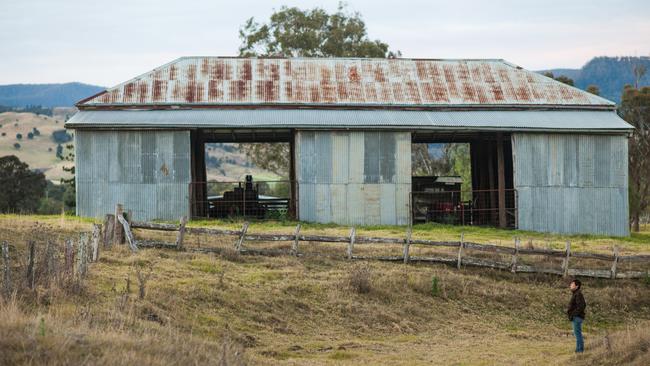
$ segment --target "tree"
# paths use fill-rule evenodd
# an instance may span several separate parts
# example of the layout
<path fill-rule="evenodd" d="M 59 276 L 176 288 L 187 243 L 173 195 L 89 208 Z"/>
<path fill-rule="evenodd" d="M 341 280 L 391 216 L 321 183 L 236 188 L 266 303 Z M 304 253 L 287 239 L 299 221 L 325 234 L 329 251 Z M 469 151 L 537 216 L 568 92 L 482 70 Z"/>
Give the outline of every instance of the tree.
<path fill-rule="evenodd" d="M 629 190 L 631 222 L 633 231 L 639 232 L 640 228 L 640 217 L 647 210 L 650 202 L 650 87 L 645 87 L 639 90 L 628 85 L 624 88 L 621 105 L 619 111 L 622 118 L 636 128 L 629 140 Z"/>
<path fill-rule="evenodd" d="M 309 10 L 303 10 L 296 7 L 284 7 L 272 14 L 268 23 L 260 24 L 250 17 L 240 29 L 239 34 L 242 43 L 239 50 L 241 57 L 264 56 L 305 57 L 373 57 L 380 58 L 401 56 L 401 52 L 390 52 L 387 44 L 378 40 L 369 40 L 367 33 L 366 26 L 360 14 L 347 12 L 343 4 L 339 4 L 337 11 L 331 14 L 319 7 Z M 240 144 L 239 148 L 249 157 L 256 166 L 286 177 L 288 173 L 290 160 L 288 144 Z"/>
<path fill-rule="evenodd" d="M 588 86 L 587 85 L 586 91 L 592 94 L 599 96 L 600 94 L 600 90 L 598 86 L 592 84 Z"/>
<path fill-rule="evenodd" d="M 562 75 L 561 75 L 557 77 L 556 78 L 552 72 L 545 72 L 543 75 L 547 77 L 551 78 L 555 80 L 571 86 L 574 86 L 574 80 L 566 76 Z"/>
<path fill-rule="evenodd" d="M 12 155 L 8 156 L 0 157 L 0 191 L 0 212 L 34 212 L 39 206 L 40 200 L 44 193 L 46 185 L 45 177 L 42 173 L 30 170 L 27 164 L 22 162 L 15 156 Z"/>
<path fill-rule="evenodd" d="M 66 152 L 63 154 L 57 155 L 61 160 L 73 163 L 69 166 L 63 166 L 62 169 L 66 172 L 71 174 L 71 178 L 61 178 L 60 182 L 66 187 L 63 199 L 65 205 L 71 208 L 76 207 L 76 191 L 75 168 L 74 161 L 75 157 L 74 152 L 74 144 L 67 144 L 65 147 Z"/>
<path fill-rule="evenodd" d="M 345 12 L 345 5 L 340 3 L 336 12 L 329 14 L 323 9 L 318 7 L 310 10 L 302 10 L 296 7 L 284 7 L 271 15 L 269 23 L 260 25 L 252 18 L 248 19 L 240 29 L 239 33 L 242 43 L 239 50 L 241 56 L 327 57 L 372 57 L 383 58 L 393 55 L 389 52 L 387 44 L 378 40 L 369 40 L 365 24 L 358 12 L 352 13 Z"/>

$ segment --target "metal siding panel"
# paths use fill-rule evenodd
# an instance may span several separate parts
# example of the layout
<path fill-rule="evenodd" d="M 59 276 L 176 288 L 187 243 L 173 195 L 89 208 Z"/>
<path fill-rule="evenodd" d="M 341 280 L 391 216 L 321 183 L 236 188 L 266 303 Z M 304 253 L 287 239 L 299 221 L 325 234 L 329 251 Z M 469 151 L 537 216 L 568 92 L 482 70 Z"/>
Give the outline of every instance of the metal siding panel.
<path fill-rule="evenodd" d="M 563 139 L 561 135 L 548 135 L 548 155 L 547 159 L 548 173 L 549 186 L 562 186 L 563 178 L 564 148 Z"/>
<path fill-rule="evenodd" d="M 594 187 L 594 151 L 595 149 L 593 136 L 587 135 L 580 135 L 578 138 L 578 150 L 579 168 L 578 172 L 579 174 L 579 187 Z"/>
<path fill-rule="evenodd" d="M 328 223 L 332 222 L 331 212 L 331 208 L 330 201 L 331 203 L 330 185 L 322 183 L 323 184 L 316 184 L 316 195 L 315 206 L 316 204 L 315 221 L 321 223 Z"/>
<path fill-rule="evenodd" d="M 348 175 L 350 183 L 358 183 L 360 184 L 364 182 L 364 159 L 365 153 L 364 132 L 349 132 L 349 171 Z"/>
<path fill-rule="evenodd" d="M 572 135 L 565 135 L 564 138 L 564 151 L 563 174 L 563 185 L 566 187 L 577 187 L 578 183 L 578 148 L 577 137 Z"/>
<path fill-rule="evenodd" d="M 325 131 L 320 131 L 315 133 L 315 156 L 314 163 L 316 171 L 316 183 L 323 183 L 328 184 L 332 182 L 332 139 L 331 132 Z"/>
<path fill-rule="evenodd" d="M 397 225 L 396 212 L 396 184 L 380 184 L 380 223 L 383 225 Z"/>
<path fill-rule="evenodd" d="M 585 233 L 596 233 L 596 227 L 595 222 L 596 218 L 595 211 L 595 188 L 589 188 L 583 187 L 578 189 L 580 214 L 579 218 L 580 224 L 580 232 Z"/>
<path fill-rule="evenodd" d="M 362 184 L 352 183 L 347 185 L 347 209 L 348 225 L 362 225 L 366 224 L 365 219 L 365 212 L 364 208 L 365 206 L 364 189 L 363 191 L 364 185 Z"/>
<path fill-rule="evenodd" d="M 579 223 L 580 225 L 579 218 L 581 214 L 579 200 L 579 188 L 563 188 L 563 194 L 562 201 L 555 203 L 563 206 L 563 233 L 580 233 Z"/>
<path fill-rule="evenodd" d="M 395 209 L 396 221 L 397 225 L 406 225 L 409 223 L 410 215 L 409 208 L 410 210 L 410 202 L 411 183 L 402 184 L 404 183 L 396 184 L 395 199 Z"/>
<path fill-rule="evenodd" d="M 349 168 L 349 162 L 351 158 L 348 154 L 349 152 L 349 133 L 332 133 L 332 156 L 331 160 L 332 164 L 332 182 L 336 184 L 344 184 L 348 183 L 349 177 L 348 178 Z"/>
<path fill-rule="evenodd" d="M 347 193 L 346 184 L 330 184 L 331 202 L 331 221 L 338 224 L 344 225 L 348 223 L 348 219 L 347 215 L 348 211 Z"/>
<path fill-rule="evenodd" d="M 611 165 L 610 186 L 613 187 L 620 188 L 627 187 L 628 177 L 628 150 L 627 145 L 628 141 L 626 136 L 610 136 L 611 142 Z"/>
<path fill-rule="evenodd" d="M 364 183 L 380 183 L 380 132 L 374 132 L 366 131 L 364 134 Z"/>
<path fill-rule="evenodd" d="M 154 183 L 156 180 L 155 173 L 156 175 L 156 161 L 157 157 L 156 150 L 156 133 L 143 133 L 142 142 L 142 149 L 141 160 L 143 179 L 143 183 L 148 184 Z"/>
<path fill-rule="evenodd" d="M 611 160 L 613 157 L 611 153 L 611 138 L 608 136 L 594 136 L 595 147 L 594 156 L 594 187 L 609 187 L 611 179 Z"/>
<path fill-rule="evenodd" d="M 300 166 L 299 178 L 300 182 L 311 183 L 316 183 L 316 168 L 315 145 L 315 133 L 303 131 L 299 133 L 300 139 L 300 154 L 299 156 Z"/>
<path fill-rule="evenodd" d="M 173 132 L 173 152 L 174 182 L 179 183 L 185 183 L 189 184 L 191 175 L 190 138 L 189 131 L 183 131 L 179 132 Z"/>
<path fill-rule="evenodd" d="M 380 185 L 376 184 L 364 184 L 362 188 L 363 189 L 364 209 L 364 225 L 379 225 L 381 221 L 380 212 Z"/>
<path fill-rule="evenodd" d="M 396 163 L 396 140 L 395 133 L 389 132 L 380 132 L 379 155 L 380 177 L 380 183 L 395 183 L 395 175 L 396 171 L 395 167 Z"/>
<path fill-rule="evenodd" d="M 396 181 L 398 184 L 405 183 L 411 184 L 412 171 L 411 152 L 411 133 L 407 132 L 403 132 L 401 133 L 395 133 L 396 139 Z"/>

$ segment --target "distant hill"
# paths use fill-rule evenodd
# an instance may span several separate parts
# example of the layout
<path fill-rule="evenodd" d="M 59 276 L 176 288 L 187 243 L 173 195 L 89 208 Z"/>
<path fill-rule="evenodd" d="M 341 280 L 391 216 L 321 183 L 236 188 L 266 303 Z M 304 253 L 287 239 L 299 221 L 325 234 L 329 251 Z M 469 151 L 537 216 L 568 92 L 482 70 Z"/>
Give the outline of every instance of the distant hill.
<path fill-rule="evenodd" d="M 603 97 L 616 102 L 620 102 L 621 94 L 623 87 L 627 84 L 634 85 L 635 79 L 633 71 L 635 65 L 640 64 L 644 64 L 647 68 L 647 73 L 640 81 L 639 86 L 650 86 L 650 57 L 595 57 L 586 64 L 580 69 L 554 69 L 539 71 L 541 73 L 549 71 L 553 73 L 556 77 L 562 75 L 573 79 L 576 87 L 584 89 L 589 85 L 593 84 L 599 87 Z"/>
<path fill-rule="evenodd" d="M 74 82 L 69 83 L 57 84 L 20 84 L 0 85 L 0 105 L 15 107 L 22 107 L 30 105 L 38 105 L 49 108 L 56 107 L 71 107 L 78 101 L 104 90 L 104 87 Z"/>

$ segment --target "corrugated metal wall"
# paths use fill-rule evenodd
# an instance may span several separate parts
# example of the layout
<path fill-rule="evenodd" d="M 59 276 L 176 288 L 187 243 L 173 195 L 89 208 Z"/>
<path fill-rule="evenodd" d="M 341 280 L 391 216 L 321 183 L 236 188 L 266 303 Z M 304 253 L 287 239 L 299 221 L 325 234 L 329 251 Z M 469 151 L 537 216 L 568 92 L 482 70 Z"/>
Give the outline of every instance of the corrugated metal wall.
<path fill-rule="evenodd" d="M 389 132 L 309 131 L 298 131 L 296 135 L 296 171 L 299 197 L 298 208 L 300 220 L 351 225 L 408 224 L 409 193 L 411 186 L 411 137 L 409 132 Z"/>
<path fill-rule="evenodd" d="M 623 135 L 545 134 L 516 133 L 512 135 L 515 177 L 514 181 L 518 196 L 518 225 L 520 229 L 548 232 L 602 234 L 620 236 L 629 236 L 627 137 Z"/>
<path fill-rule="evenodd" d="M 190 154 L 190 131 L 111 131 L 77 130 L 75 136 L 77 204 L 77 214 L 86 217 L 99 217 L 114 212 L 116 203 L 123 203 L 126 210 L 132 210 L 134 220 L 176 219 L 189 213 Z"/>

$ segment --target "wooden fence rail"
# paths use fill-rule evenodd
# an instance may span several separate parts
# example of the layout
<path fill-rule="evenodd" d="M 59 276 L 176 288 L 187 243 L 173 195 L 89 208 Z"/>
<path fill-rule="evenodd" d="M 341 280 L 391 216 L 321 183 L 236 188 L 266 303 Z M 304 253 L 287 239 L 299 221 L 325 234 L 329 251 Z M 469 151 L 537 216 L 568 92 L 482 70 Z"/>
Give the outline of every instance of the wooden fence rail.
<path fill-rule="evenodd" d="M 521 248 L 519 238 L 515 238 L 515 247 L 509 247 L 465 241 L 462 234 L 459 241 L 439 241 L 411 238 L 412 234 L 410 228 L 404 238 L 396 238 L 357 236 L 355 228 L 351 229 L 349 236 L 304 235 L 300 233 L 300 224 L 296 228 L 294 234 L 256 234 L 248 233 L 248 222 L 239 230 L 232 230 L 212 228 L 195 228 L 185 226 L 186 219 L 182 217 L 178 225 L 132 221 L 130 227 L 124 226 L 127 231 L 126 236 L 134 238 L 129 229 L 139 229 L 178 232 L 176 244 L 147 241 L 135 241 L 138 246 L 182 249 L 182 238 L 184 234 L 204 234 L 218 236 L 233 236 L 237 238 L 233 247 L 240 253 L 245 254 L 289 255 L 302 256 L 306 253 L 299 253 L 299 242 L 345 243 L 347 251 L 345 257 L 349 259 L 369 259 L 387 261 L 399 261 L 404 263 L 419 262 L 445 263 L 459 268 L 463 265 L 492 268 L 524 273 L 543 273 L 560 275 L 605 278 L 643 278 L 650 277 L 650 269 L 643 271 L 620 271 L 620 263 L 641 263 L 646 262 L 650 265 L 650 255 L 619 255 L 616 247 L 611 255 L 609 254 L 571 251 L 570 242 L 566 243 L 565 250 L 559 250 L 535 248 Z M 353 253 L 356 244 L 395 244 L 403 246 L 403 256 L 358 256 Z M 454 258 L 442 257 L 423 257 L 410 255 L 410 249 L 414 246 L 458 248 Z M 562 259 L 562 268 L 547 268 L 520 264 L 521 255 L 531 255 Z M 588 269 L 570 268 L 570 258 L 590 259 L 610 262 L 607 269 Z M 291 242 L 291 249 L 287 251 L 275 249 L 256 249 L 243 247 L 245 242 L 283 242 Z M 471 257 L 467 255 L 467 249 L 497 254 L 509 255 L 512 259 L 507 262 Z M 200 248 L 190 248 L 185 250 L 204 252 L 218 252 L 220 249 Z"/>

